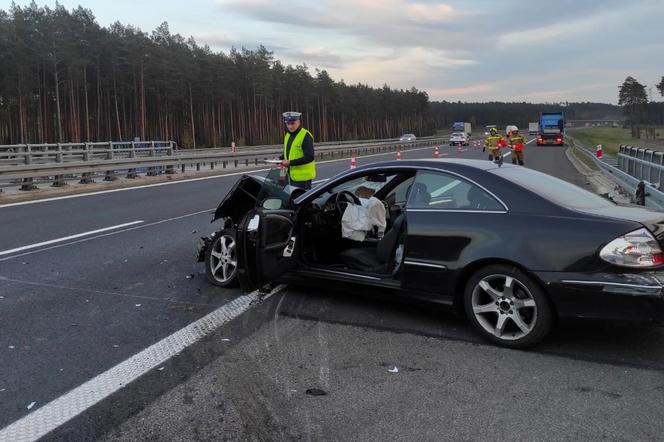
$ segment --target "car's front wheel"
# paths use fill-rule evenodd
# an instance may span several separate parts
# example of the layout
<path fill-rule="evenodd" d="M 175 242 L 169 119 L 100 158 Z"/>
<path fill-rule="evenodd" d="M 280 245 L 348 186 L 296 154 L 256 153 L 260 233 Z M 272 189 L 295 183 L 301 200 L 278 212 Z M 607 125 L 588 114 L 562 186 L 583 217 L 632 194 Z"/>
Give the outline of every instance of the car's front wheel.
<path fill-rule="evenodd" d="M 497 344 L 508 347 L 519 348 L 530 346 L 540 342 L 550 331 L 553 321 L 553 312 L 547 296 L 536 282 L 522 271 L 512 266 L 500 265 L 490 265 L 475 273 L 469 280 L 464 293 L 464 304 L 467 315 L 474 326 L 485 338 Z"/>
<path fill-rule="evenodd" d="M 212 284 L 223 287 L 232 287 L 237 285 L 237 264 L 236 241 L 236 232 L 232 229 L 226 229 L 216 232 L 206 251 L 205 258 L 206 275 L 208 279 Z"/>

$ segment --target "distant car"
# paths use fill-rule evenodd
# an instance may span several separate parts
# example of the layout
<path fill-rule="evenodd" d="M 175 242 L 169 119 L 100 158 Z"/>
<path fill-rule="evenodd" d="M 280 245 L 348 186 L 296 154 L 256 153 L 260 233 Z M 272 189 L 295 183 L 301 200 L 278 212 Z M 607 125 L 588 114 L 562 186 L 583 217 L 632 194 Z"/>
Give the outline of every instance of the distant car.
<path fill-rule="evenodd" d="M 386 300 L 390 294 L 449 306 L 466 315 L 473 327 L 488 340 L 503 346 L 522 347 L 534 344 L 547 335 L 557 318 L 588 318 L 660 322 L 664 317 L 664 213 L 620 205 L 557 178 L 527 168 L 478 160 L 459 159 L 455 160 L 405 160 L 370 164 L 342 173 L 308 191 L 279 184 L 279 169 L 272 170 L 266 178 L 244 175 L 216 209 L 213 221 L 224 220 L 215 233 L 200 240 L 198 258 L 205 262 L 208 278 L 215 284 L 225 286 L 236 280 L 246 292 L 280 282 L 327 285 L 335 281 L 380 288 Z M 385 209 L 384 233 L 351 240 L 343 234 L 343 215 L 360 209 L 361 199 L 377 199 Z"/>
<path fill-rule="evenodd" d="M 469 146 L 468 135 L 462 132 L 455 132 L 451 134 L 449 141 L 449 146 Z"/>
<path fill-rule="evenodd" d="M 400 137 L 400 141 L 404 142 L 405 141 L 414 141 L 416 140 L 416 136 L 413 134 L 405 134 Z"/>

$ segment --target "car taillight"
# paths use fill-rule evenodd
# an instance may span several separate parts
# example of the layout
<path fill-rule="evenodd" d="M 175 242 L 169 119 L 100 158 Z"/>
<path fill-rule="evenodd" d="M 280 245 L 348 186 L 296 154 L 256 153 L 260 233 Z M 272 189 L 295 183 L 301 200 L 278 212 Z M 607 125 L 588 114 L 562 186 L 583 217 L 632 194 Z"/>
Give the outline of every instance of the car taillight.
<path fill-rule="evenodd" d="M 607 244 L 600 252 L 600 257 L 604 260 L 612 264 L 626 267 L 645 268 L 658 266 L 664 263 L 664 253 L 660 247 L 659 243 L 647 229 L 641 228 L 616 239 Z"/>

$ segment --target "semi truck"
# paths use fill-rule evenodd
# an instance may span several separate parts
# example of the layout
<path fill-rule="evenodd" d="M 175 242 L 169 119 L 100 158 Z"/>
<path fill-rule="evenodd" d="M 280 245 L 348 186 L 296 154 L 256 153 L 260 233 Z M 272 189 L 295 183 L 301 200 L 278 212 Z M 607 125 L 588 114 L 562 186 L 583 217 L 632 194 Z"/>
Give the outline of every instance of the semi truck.
<path fill-rule="evenodd" d="M 471 123 L 463 122 L 454 122 L 453 125 L 453 132 L 461 132 L 466 133 L 469 139 L 472 133 L 471 127 Z"/>
<path fill-rule="evenodd" d="M 540 114 L 539 129 L 537 141 L 537 145 L 564 145 L 564 135 L 565 121 L 563 112 L 541 112 Z"/>

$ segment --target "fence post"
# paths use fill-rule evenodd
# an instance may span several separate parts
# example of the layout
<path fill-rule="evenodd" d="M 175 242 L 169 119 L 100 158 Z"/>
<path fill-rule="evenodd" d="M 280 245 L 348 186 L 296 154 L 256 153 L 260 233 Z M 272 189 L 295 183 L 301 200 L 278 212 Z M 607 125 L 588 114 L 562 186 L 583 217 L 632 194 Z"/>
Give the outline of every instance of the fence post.
<path fill-rule="evenodd" d="M 64 187 L 66 184 L 65 180 L 63 175 L 55 175 L 54 180 L 53 184 L 52 182 L 52 187 Z M 63 161 L 63 154 L 62 147 L 61 143 L 57 143 L 56 163 L 62 163 Z"/>
<path fill-rule="evenodd" d="M 155 176 L 157 175 L 156 168 L 153 166 L 149 167 L 148 166 L 147 176 Z M 155 157 L 156 155 L 154 143 L 152 140 L 149 151 L 149 156 L 151 157 Z"/>
<path fill-rule="evenodd" d="M 138 176 L 135 168 L 130 168 L 127 173 L 126 178 L 130 179 L 134 179 Z M 131 149 L 129 153 L 129 157 L 132 158 L 136 158 L 135 143 L 134 141 L 131 141 Z"/>
<path fill-rule="evenodd" d="M 170 164 L 166 166 L 166 174 L 176 174 L 175 169 L 173 164 Z M 167 150 L 167 155 L 172 158 L 174 154 L 173 149 L 172 142 L 169 142 L 169 144 L 166 150 Z M 184 168 L 183 171 L 184 173 Z"/>
<path fill-rule="evenodd" d="M 115 171 L 113 170 L 106 170 L 105 174 L 104 181 L 113 181 L 117 179 L 117 176 L 115 176 Z M 113 159 L 114 152 L 113 151 L 113 145 L 112 141 L 109 141 L 109 148 L 106 154 L 106 159 L 111 160 Z"/>
<path fill-rule="evenodd" d="M 22 182 L 22 186 L 20 188 L 21 191 L 27 191 L 36 190 L 37 186 L 33 184 L 33 178 L 31 177 L 29 178 L 24 178 Z M 30 144 L 26 144 L 26 153 L 24 161 L 26 165 L 32 164 L 32 149 Z"/>
<path fill-rule="evenodd" d="M 90 172 L 84 172 L 80 181 L 78 182 L 81 184 L 89 184 L 94 183 L 94 179 L 92 177 L 92 173 Z M 90 144 L 86 142 L 84 146 L 83 159 L 85 162 L 90 161 Z"/>

